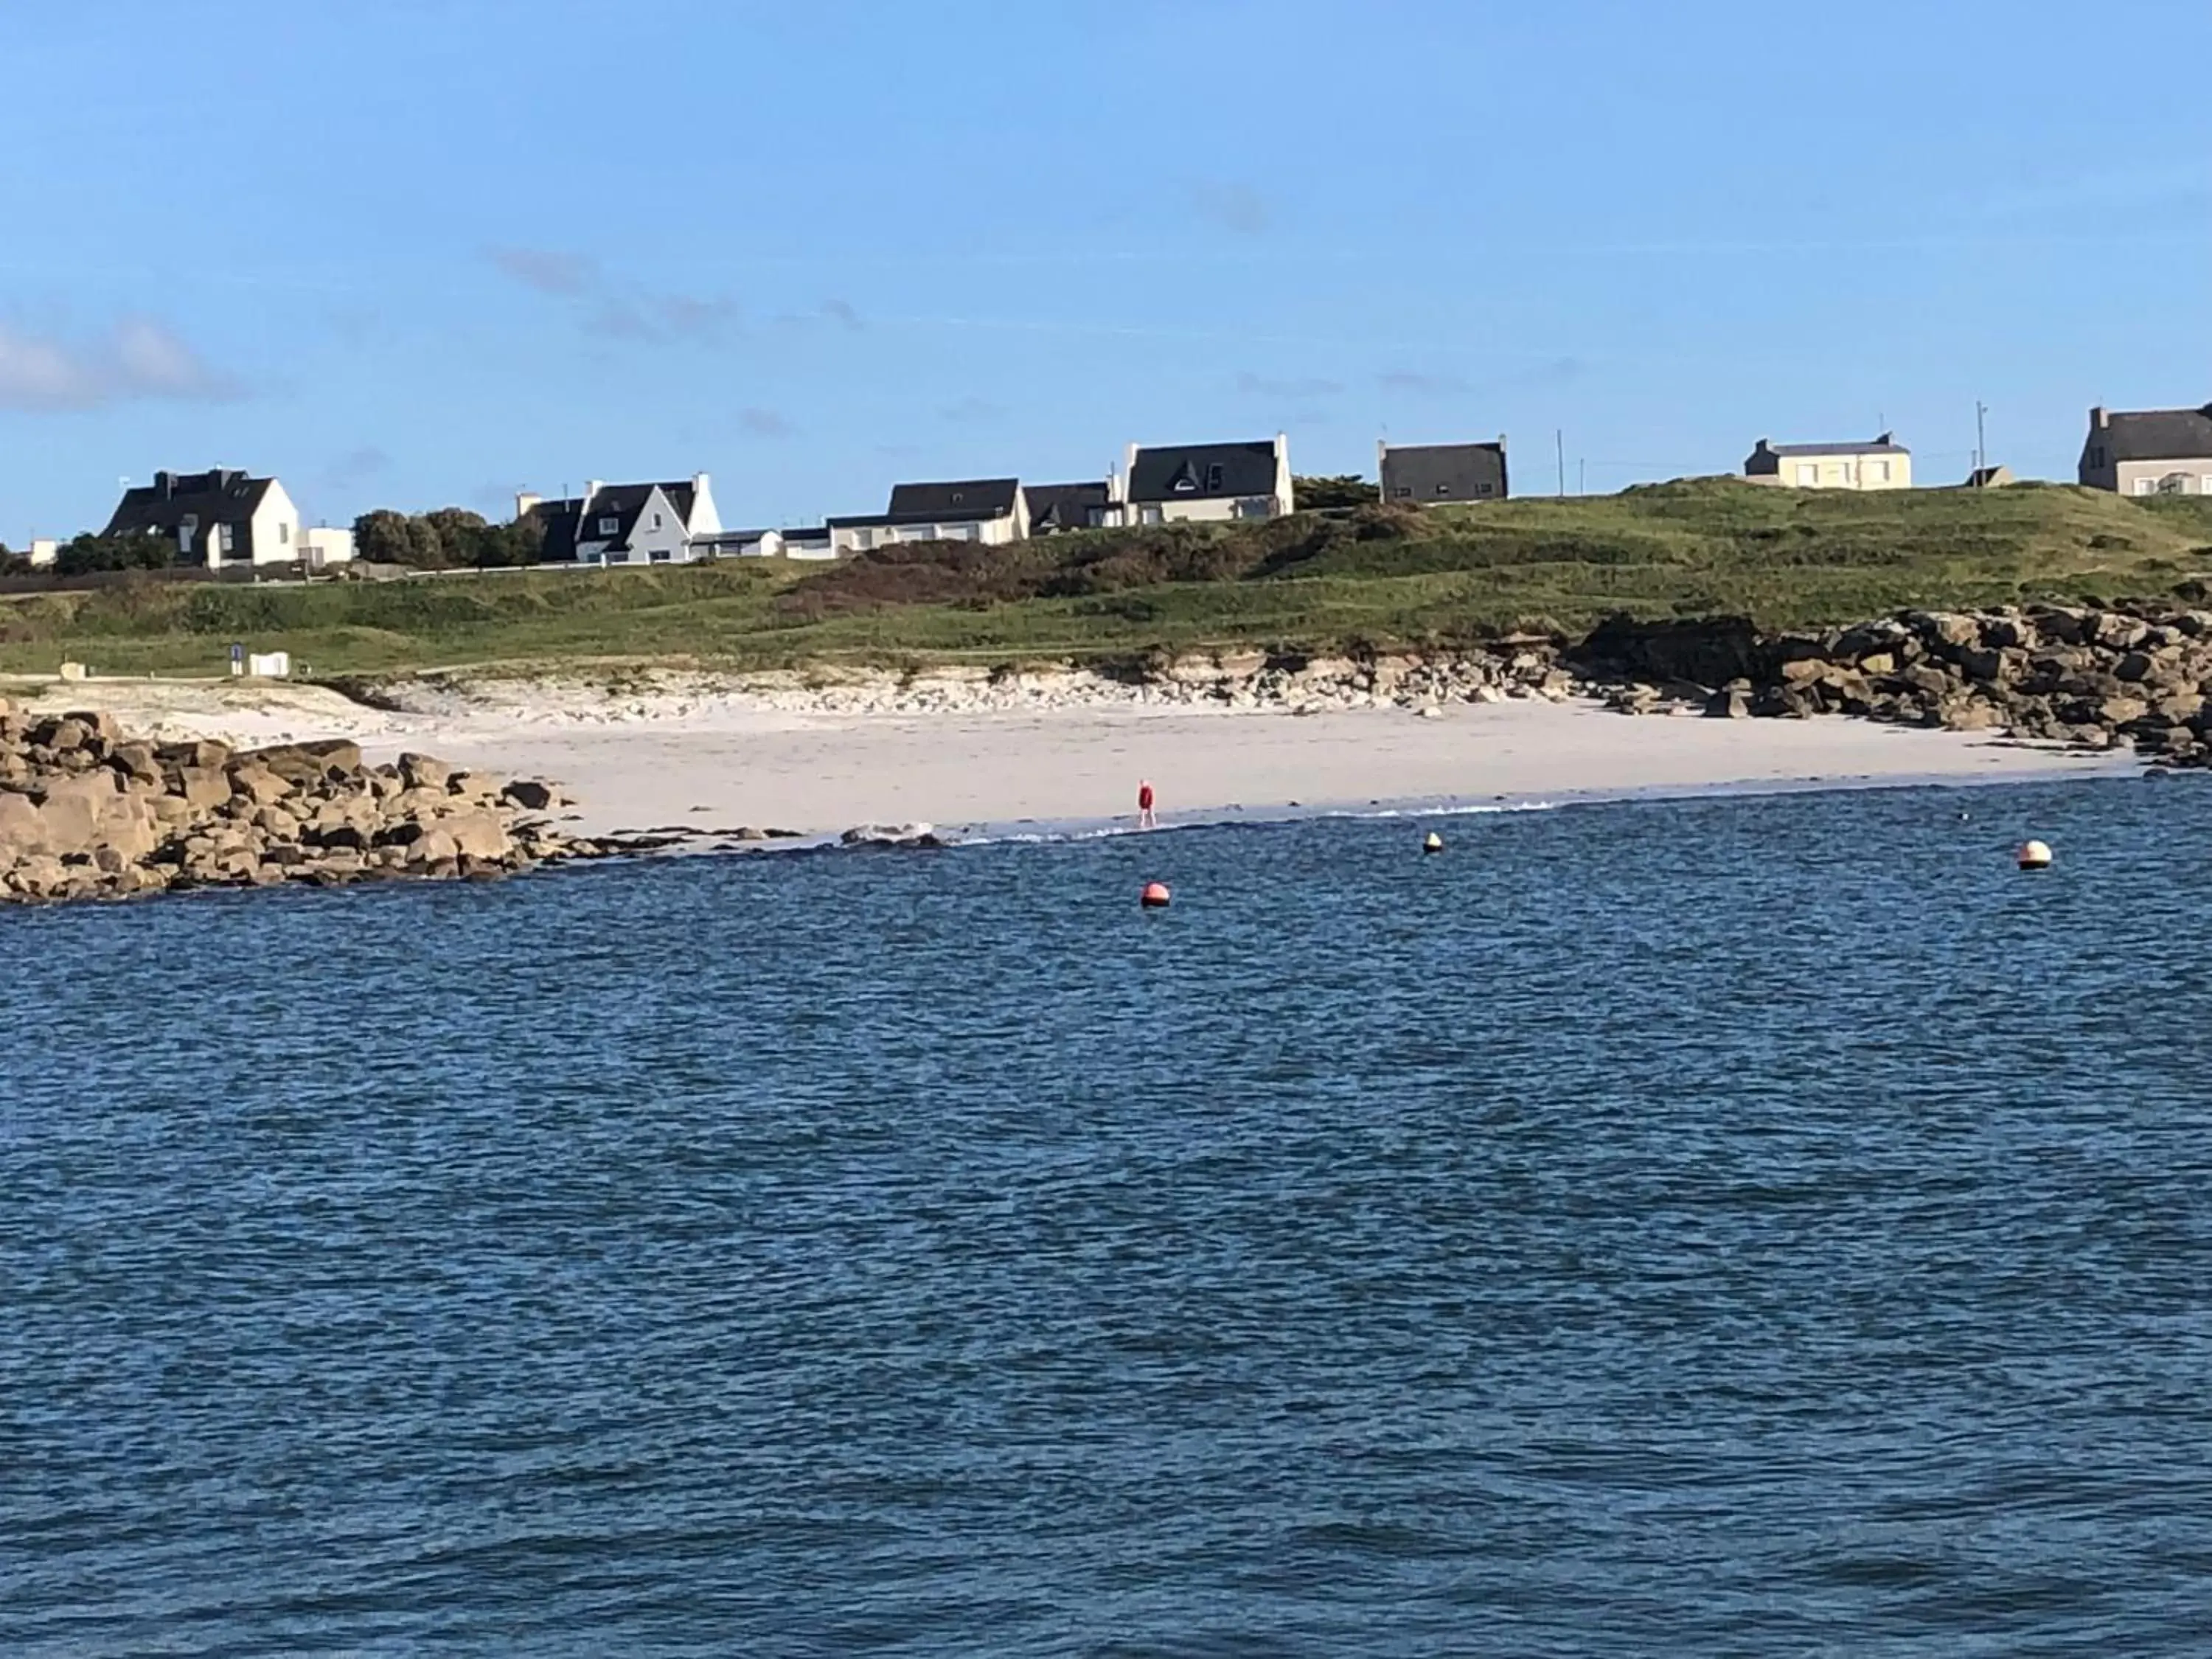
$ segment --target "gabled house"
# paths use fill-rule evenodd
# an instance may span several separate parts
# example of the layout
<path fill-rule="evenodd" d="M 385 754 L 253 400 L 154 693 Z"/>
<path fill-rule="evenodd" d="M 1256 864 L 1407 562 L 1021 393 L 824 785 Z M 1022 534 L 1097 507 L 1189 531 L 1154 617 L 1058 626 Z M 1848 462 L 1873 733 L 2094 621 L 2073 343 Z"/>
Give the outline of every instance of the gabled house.
<path fill-rule="evenodd" d="M 693 544 L 718 535 L 721 528 L 708 474 L 702 472 L 685 481 L 610 485 L 592 479 L 580 497 L 548 501 L 525 491 L 516 497 L 516 520 L 535 517 L 544 529 L 544 562 L 603 564 L 688 562 L 702 555 Z"/>
<path fill-rule="evenodd" d="M 1122 493 L 1123 522 L 1131 524 L 1233 520 L 1264 520 L 1285 515 L 1295 509 L 1286 438 L 1279 434 L 1272 441 L 1157 447 L 1128 445 Z"/>
<path fill-rule="evenodd" d="M 1378 474 L 1382 500 L 1412 505 L 1426 505 L 1506 499 L 1508 493 L 1508 475 L 1504 438 L 1495 442 L 1399 447 L 1378 441 Z"/>
<path fill-rule="evenodd" d="M 902 483 L 894 487 L 885 514 L 833 518 L 827 520 L 834 551 L 842 554 L 905 542 L 969 540 L 988 544 L 1002 544 L 1026 538 L 1030 529 L 1026 501 L 1018 478 Z"/>
<path fill-rule="evenodd" d="M 2166 494 L 2212 495 L 2212 403 L 2197 409 L 2116 412 L 2098 406 L 2090 411 L 2089 429 L 2079 465 L 2078 479 L 2081 485 L 2137 496 Z"/>
<path fill-rule="evenodd" d="M 210 566 L 288 563 L 301 559 L 300 514 L 281 483 L 276 478 L 253 478 L 237 470 L 217 469 L 187 476 L 157 471 L 150 485 L 126 489 L 104 532 L 109 536 L 152 533 L 174 543 L 179 562 Z"/>
<path fill-rule="evenodd" d="M 1775 445 L 1761 437 L 1745 465 L 1745 477 L 1750 480 L 1794 488 L 1874 490 L 1911 488 L 1911 479 L 1910 451 L 1894 442 L 1893 434 L 1886 432 L 1870 443 L 1850 443 Z"/>
<path fill-rule="evenodd" d="M 1030 536 L 1036 536 L 1095 527 L 1114 521 L 1115 503 L 1111 484 L 1104 481 L 1023 487 Z"/>

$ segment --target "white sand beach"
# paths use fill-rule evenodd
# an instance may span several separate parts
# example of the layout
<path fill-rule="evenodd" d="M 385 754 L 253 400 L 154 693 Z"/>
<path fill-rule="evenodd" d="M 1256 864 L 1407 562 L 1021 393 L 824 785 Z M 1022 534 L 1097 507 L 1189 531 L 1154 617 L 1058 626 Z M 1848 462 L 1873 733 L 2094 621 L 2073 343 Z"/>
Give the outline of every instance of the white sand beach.
<path fill-rule="evenodd" d="M 1589 702 L 1528 700 L 1443 706 L 1425 715 L 1398 708 L 1334 708 L 1306 714 L 1153 704 L 1141 692 L 1093 687 L 1024 707 L 947 693 L 866 698 L 777 684 L 680 683 L 621 690 L 518 681 L 410 690 L 404 711 L 369 708 L 316 687 L 210 682 L 98 681 L 4 688 L 38 711 L 103 707 L 131 728 L 164 738 L 208 735 L 241 744 L 349 736 L 377 759 L 417 749 L 477 770 L 555 779 L 576 800 L 568 828 L 586 833 L 747 825 L 817 834 L 862 823 L 927 822 L 944 829 L 1106 819 L 1132 812 L 1139 780 L 1155 783 L 1164 821 L 1623 793 L 2000 781 L 2133 770 L 2130 757 L 2019 746 L 1979 734 L 1911 729 L 1846 719 L 1723 720 L 1683 715 L 1626 716 Z"/>

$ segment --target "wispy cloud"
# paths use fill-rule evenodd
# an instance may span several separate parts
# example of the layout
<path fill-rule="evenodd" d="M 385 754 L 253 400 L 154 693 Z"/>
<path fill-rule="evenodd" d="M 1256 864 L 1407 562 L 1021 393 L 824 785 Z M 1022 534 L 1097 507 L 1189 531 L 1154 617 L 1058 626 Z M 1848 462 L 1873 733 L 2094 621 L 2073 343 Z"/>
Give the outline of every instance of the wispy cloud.
<path fill-rule="evenodd" d="M 940 419 L 950 423 L 977 423 L 999 419 L 1009 412 L 1005 406 L 972 394 L 939 409 L 938 413 Z"/>
<path fill-rule="evenodd" d="M 323 483 L 334 489 L 349 489 L 389 472 L 393 460 L 387 452 L 374 445 L 362 445 L 335 458 L 324 468 L 321 477 Z"/>
<path fill-rule="evenodd" d="M 1236 388 L 1240 393 L 1277 399 L 1307 398 L 1335 395 L 1346 390 L 1341 382 L 1319 378 L 1273 378 L 1245 371 L 1237 375 Z"/>
<path fill-rule="evenodd" d="M 1273 215 L 1267 200 L 1249 185 L 1226 181 L 1201 181 L 1190 187 L 1192 208 L 1202 221 L 1237 235 L 1256 237 L 1266 234 L 1273 224 Z"/>
<path fill-rule="evenodd" d="M 488 248 L 486 257 L 498 270 L 521 284 L 540 293 L 563 297 L 584 295 L 599 287 L 603 280 L 597 262 L 586 256 L 556 250 L 510 246 Z"/>
<path fill-rule="evenodd" d="M 794 428 L 790 422 L 776 410 L 759 407 L 747 407 L 738 412 L 739 427 L 749 434 L 761 438 L 779 439 L 793 435 Z"/>
<path fill-rule="evenodd" d="M 243 395 L 236 378 L 216 369 L 167 326 L 144 316 L 122 318 L 102 335 L 75 339 L 54 333 L 35 333 L 0 321 L 0 408 L 46 411 L 82 410 L 137 398 L 219 402 Z"/>
<path fill-rule="evenodd" d="M 560 250 L 498 246 L 486 251 L 485 258 L 503 275 L 536 293 L 578 303 L 578 325 L 586 333 L 609 339 L 651 343 L 702 340 L 719 336 L 738 324 L 738 303 L 726 296 L 657 290 L 614 279 L 592 258 Z"/>
<path fill-rule="evenodd" d="M 1464 395 L 1472 390 L 1470 384 L 1462 376 L 1447 372 L 1425 372 L 1408 370 L 1384 372 L 1376 377 L 1378 386 L 1386 391 L 1422 396 Z"/>

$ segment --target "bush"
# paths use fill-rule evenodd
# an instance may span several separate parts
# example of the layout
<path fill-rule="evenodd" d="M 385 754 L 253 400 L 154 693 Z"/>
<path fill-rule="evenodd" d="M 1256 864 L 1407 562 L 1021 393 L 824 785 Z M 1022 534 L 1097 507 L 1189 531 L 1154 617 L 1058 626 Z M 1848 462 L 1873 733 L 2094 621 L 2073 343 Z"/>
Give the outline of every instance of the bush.
<path fill-rule="evenodd" d="M 54 568 L 58 574 L 67 576 L 111 571 L 168 568 L 177 562 L 177 544 L 167 538 L 150 533 L 136 533 L 110 537 L 86 532 L 76 537 L 58 550 Z"/>

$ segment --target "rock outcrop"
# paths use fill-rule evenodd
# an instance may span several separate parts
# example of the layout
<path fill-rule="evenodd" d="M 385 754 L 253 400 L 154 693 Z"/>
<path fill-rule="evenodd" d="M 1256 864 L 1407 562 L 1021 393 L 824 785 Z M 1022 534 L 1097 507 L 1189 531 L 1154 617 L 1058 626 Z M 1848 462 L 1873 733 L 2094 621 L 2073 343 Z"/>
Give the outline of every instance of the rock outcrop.
<path fill-rule="evenodd" d="M 108 715 L 82 712 L 29 721 L 0 699 L 0 902 L 117 897 L 207 886 L 263 886 L 293 882 L 326 885 L 381 878 L 492 878 L 543 862 L 601 854 L 599 843 L 570 841 L 525 812 L 559 803 L 550 786 L 485 779 L 412 754 L 395 766 L 368 767 L 352 742 L 290 744 L 235 753 L 212 741 L 157 744 L 128 738 Z"/>

